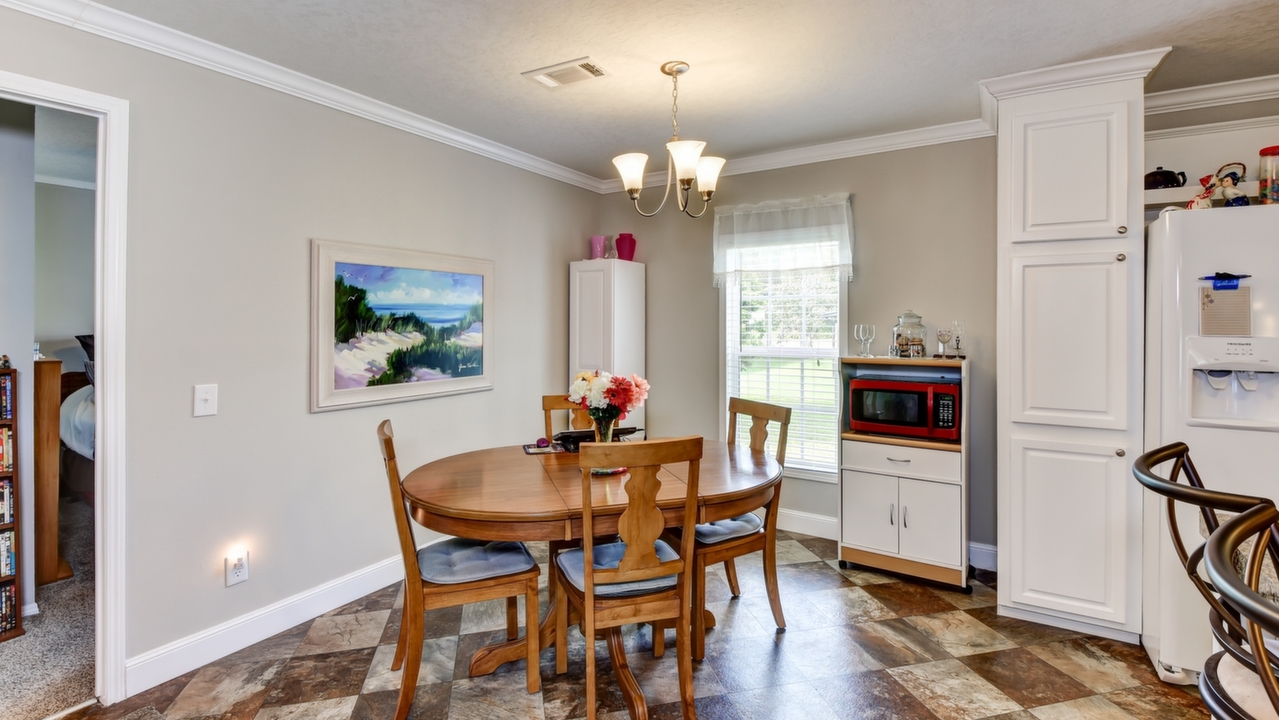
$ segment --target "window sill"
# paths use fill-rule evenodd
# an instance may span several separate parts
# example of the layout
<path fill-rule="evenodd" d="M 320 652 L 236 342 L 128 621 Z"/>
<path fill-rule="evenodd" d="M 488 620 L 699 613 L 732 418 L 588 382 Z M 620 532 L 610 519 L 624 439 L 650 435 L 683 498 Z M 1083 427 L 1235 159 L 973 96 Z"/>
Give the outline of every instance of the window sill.
<path fill-rule="evenodd" d="M 785 468 L 783 472 L 783 477 L 830 484 L 838 484 L 838 474 L 832 471 L 828 472 L 810 470 L 795 468 Z"/>

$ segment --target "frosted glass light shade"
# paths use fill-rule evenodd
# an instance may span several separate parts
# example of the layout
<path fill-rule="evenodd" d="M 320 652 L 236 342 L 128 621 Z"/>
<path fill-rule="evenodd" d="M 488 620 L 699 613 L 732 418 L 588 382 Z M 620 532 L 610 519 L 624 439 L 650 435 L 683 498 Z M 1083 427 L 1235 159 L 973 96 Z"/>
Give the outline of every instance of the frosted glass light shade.
<path fill-rule="evenodd" d="M 629 190 L 638 190 L 642 188 L 646 163 L 648 158 L 647 154 L 641 153 L 628 153 L 614 157 L 613 162 L 621 177 L 624 189 Z"/>
<path fill-rule="evenodd" d="M 696 174 L 698 191 L 703 193 L 715 191 L 719 175 L 726 161 L 723 157 L 703 156 L 698 162 Z"/>
<path fill-rule="evenodd" d="M 666 146 L 673 160 L 677 179 L 682 180 L 691 180 L 696 177 L 699 158 L 706 143 L 702 141 L 693 141 L 676 141 L 668 142 Z"/>

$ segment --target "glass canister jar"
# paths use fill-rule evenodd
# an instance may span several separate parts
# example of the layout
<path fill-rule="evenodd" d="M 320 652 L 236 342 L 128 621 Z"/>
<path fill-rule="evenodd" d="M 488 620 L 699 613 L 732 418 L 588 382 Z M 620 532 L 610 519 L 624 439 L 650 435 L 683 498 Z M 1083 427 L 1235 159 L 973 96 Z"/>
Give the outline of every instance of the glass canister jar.
<path fill-rule="evenodd" d="M 890 347 L 890 355 L 895 357 L 912 358 L 920 358 L 924 357 L 926 330 L 919 315 L 908 309 L 904 314 L 899 316 L 898 323 L 893 329 L 893 343 Z"/>
<path fill-rule="evenodd" d="M 1259 199 L 1261 204 L 1279 204 L 1279 145 L 1261 149 L 1259 155 Z"/>

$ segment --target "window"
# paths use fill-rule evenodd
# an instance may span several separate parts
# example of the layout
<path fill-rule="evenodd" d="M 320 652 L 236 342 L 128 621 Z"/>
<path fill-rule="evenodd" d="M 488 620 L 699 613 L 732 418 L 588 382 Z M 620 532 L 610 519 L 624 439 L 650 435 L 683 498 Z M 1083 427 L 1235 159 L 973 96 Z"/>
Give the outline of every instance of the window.
<path fill-rule="evenodd" d="M 839 400 L 835 371 L 842 346 L 842 282 L 848 278 L 851 253 L 848 223 L 831 222 L 831 216 L 841 221 L 849 216 L 847 196 L 719 209 L 716 224 L 716 281 L 724 291 L 724 394 L 781 405 L 792 408 L 786 459 L 787 469 L 833 474 L 836 470 Z M 815 222 L 804 222 L 811 213 L 792 213 L 791 209 L 811 210 L 813 202 L 828 201 Z M 775 450 L 776 432 L 769 435 L 769 449 Z M 760 209 L 772 215 L 759 224 Z M 734 223 L 724 220 L 730 215 L 736 216 Z M 739 430 L 739 442 L 748 436 Z"/>

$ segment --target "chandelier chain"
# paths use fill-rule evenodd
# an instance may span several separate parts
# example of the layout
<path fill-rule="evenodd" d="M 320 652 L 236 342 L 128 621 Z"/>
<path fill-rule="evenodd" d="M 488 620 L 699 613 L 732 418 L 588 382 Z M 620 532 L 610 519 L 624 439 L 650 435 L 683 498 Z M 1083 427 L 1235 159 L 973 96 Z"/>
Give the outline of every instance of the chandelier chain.
<path fill-rule="evenodd" d="M 672 99 L 672 115 L 673 135 L 675 139 L 678 139 L 679 133 L 679 128 L 677 119 L 678 107 L 678 75 L 672 75 L 673 86 Z"/>

